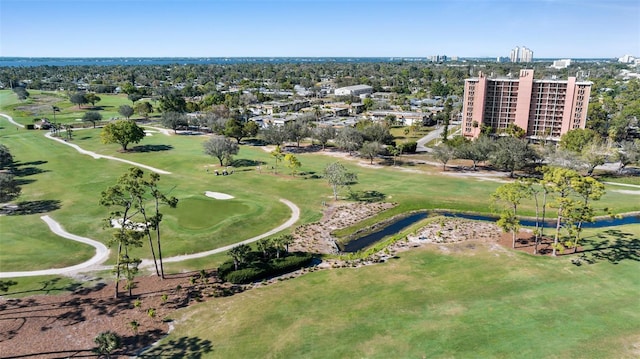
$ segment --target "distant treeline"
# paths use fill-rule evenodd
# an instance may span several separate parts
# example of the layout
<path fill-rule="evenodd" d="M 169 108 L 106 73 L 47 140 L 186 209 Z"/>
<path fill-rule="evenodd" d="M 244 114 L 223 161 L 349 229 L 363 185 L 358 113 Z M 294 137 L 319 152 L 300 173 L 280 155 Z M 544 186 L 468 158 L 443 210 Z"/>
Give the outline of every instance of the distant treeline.
<path fill-rule="evenodd" d="M 518 73 L 520 69 L 526 67 L 535 69 L 537 77 L 557 76 L 563 78 L 579 74 L 592 81 L 611 78 L 618 73 L 622 65 L 607 63 L 579 63 L 562 70 L 549 69 L 547 63 L 520 64 L 483 62 L 460 62 L 440 63 L 409 61 L 389 61 L 385 62 L 371 62 L 279 63 L 242 63 L 225 65 L 199 64 L 169 65 L 123 65 L 4 67 L 0 67 L 0 84 L 6 88 L 21 87 L 38 90 L 59 90 L 71 92 L 81 90 L 99 93 L 113 93 L 118 88 L 128 84 L 136 86 L 141 95 L 150 96 L 167 87 L 179 88 L 186 97 L 200 96 L 231 88 L 250 89 L 291 90 L 296 85 L 318 92 L 323 81 L 329 81 L 336 87 L 363 84 L 372 86 L 376 92 L 393 92 L 399 94 L 412 94 L 438 96 L 463 95 L 464 78 L 476 76 L 479 71 L 498 76 Z"/>

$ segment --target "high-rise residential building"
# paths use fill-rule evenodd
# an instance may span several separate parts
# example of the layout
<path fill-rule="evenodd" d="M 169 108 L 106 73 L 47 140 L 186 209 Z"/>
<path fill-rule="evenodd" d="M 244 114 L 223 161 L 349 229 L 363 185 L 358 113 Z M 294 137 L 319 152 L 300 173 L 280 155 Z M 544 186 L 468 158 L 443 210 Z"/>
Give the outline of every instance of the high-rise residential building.
<path fill-rule="evenodd" d="M 559 60 L 554 60 L 553 64 L 549 67 L 556 69 L 564 69 L 570 66 L 571 64 L 571 59 L 561 59 Z"/>
<path fill-rule="evenodd" d="M 524 46 L 522 47 L 515 47 L 515 48 L 511 50 L 510 57 L 510 61 L 515 63 L 518 62 L 532 62 L 533 60 L 533 51 Z"/>
<path fill-rule="evenodd" d="M 575 77 L 570 77 L 566 80 L 560 80 L 534 79 L 534 70 L 521 70 L 519 78 L 489 78 L 482 73 L 476 78 L 466 78 L 463 105 L 463 118 L 462 129 L 464 137 L 477 138 L 483 129 L 488 128 L 497 133 L 504 132 L 511 123 L 525 130 L 527 137 L 533 139 L 559 139 L 561 135 L 573 129 L 585 128 L 590 92 L 592 83 L 587 81 L 577 81 Z"/>

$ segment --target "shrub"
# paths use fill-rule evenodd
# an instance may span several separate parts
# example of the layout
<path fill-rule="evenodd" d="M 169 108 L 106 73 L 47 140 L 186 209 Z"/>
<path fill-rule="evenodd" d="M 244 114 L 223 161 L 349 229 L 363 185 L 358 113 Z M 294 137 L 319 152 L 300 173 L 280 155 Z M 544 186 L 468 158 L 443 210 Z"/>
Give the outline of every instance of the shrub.
<path fill-rule="evenodd" d="M 416 151 L 417 146 L 417 142 L 413 141 L 408 141 L 410 142 L 403 143 L 399 145 L 399 149 L 400 148 L 402 153 L 415 153 Z"/>
<path fill-rule="evenodd" d="M 223 280 L 236 284 L 245 284 L 265 278 L 293 271 L 305 266 L 309 264 L 314 257 L 308 253 L 293 253 L 288 256 L 281 258 L 274 258 L 266 263 L 259 261 L 252 262 L 244 268 L 234 271 L 234 267 L 233 262 L 226 262 L 218 268 L 218 273 Z"/>
<path fill-rule="evenodd" d="M 265 271 L 255 268 L 243 268 L 245 269 L 240 269 L 236 271 L 233 271 L 227 274 L 225 278 L 226 281 L 236 284 L 248 283 L 257 278 L 261 276 Z"/>

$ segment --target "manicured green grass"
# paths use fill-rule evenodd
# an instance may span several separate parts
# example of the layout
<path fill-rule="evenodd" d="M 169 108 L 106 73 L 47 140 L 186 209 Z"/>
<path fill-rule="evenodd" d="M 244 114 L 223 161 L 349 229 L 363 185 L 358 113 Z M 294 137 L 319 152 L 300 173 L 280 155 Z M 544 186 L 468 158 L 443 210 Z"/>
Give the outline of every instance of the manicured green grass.
<path fill-rule="evenodd" d="M 577 257 L 543 258 L 465 243 L 448 247 L 449 253 L 435 247 L 407 252 L 385 264 L 355 269 L 338 269 L 315 272 L 302 277 L 188 309 L 174 331 L 163 343 L 182 338 L 211 340 L 214 348 L 209 357 L 380 357 L 549 357 L 570 358 L 633 357 L 632 347 L 640 342 L 638 241 L 640 225 L 584 231 L 585 255 L 578 266 L 570 262 Z M 204 137 L 155 135 L 146 138 L 139 144 L 159 151 L 120 153 L 117 145 L 101 145 L 98 130 L 75 131 L 73 142 L 88 149 L 172 171 L 171 175 L 161 175 L 161 188 L 182 201 L 176 210 L 163 209 L 163 257 L 216 248 L 258 235 L 284 222 L 292 213 L 278 198 L 290 199 L 302 209 L 300 224 L 319 220 L 323 201 L 331 201 L 331 190 L 323 179 L 316 178 L 334 158 L 320 154 L 298 154 L 304 174 L 293 178 L 281 164 L 278 176 L 272 172 L 273 158 L 260 147 L 241 146 L 233 176 L 216 176 L 204 170 L 218 168 L 216 160 L 201 153 Z M 69 232 L 107 242 L 111 236 L 101 223 L 110 210 L 97 204 L 101 191 L 113 184 L 129 165 L 79 154 L 72 148 L 44 138 L 41 131 L 17 131 L 5 122 L 0 130 L 0 142 L 8 146 L 16 158 L 24 194 L 18 199 L 42 207 Z M 490 213 L 489 196 L 501 183 L 449 176 L 422 165 L 399 168 L 366 168 L 344 158 L 345 166 L 359 175 L 355 191 L 377 191 L 399 205 L 363 225 L 409 210 L 441 208 Z M 36 214 L 0 217 L 0 271 L 39 269 L 74 264 L 93 254 L 91 248 L 56 239 Z M 18 278 L 8 295 L 51 294 L 72 290 L 76 285 L 70 279 L 40 278 Z M 597 204 L 598 208 L 610 207 L 617 213 L 638 210 L 636 196 L 610 191 Z M 228 258 L 223 253 L 165 267 L 172 272 L 213 268 Z M 2 103 L 23 124 L 31 120 L 13 109 L 11 97 L 0 91 Z M 233 194 L 234 200 L 222 201 L 204 197 L 205 190 Z M 533 215 L 533 203 L 522 204 L 522 214 Z M 149 257 L 145 247 L 129 252 L 134 256 Z M 105 106 L 116 106 L 123 98 L 103 99 Z M 75 116 L 69 105 L 65 116 Z M 197 351 L 197 345 L 185 350 Z"/>
<path fill-rule="evenodd" d="M 400 253 L 400 258 L 383 264 L 359 268 L 323 270 L 228 298 L 220 298 L 180 312 L 173 317 L 181 323 L 151 354 L 158 354 L 164 343 L 181 338 L 213 342 L 213 351 L 203 354 L 202 358 L 293 357 L 316 358 L 421 358 L 455 357 L 460 358 L 544 358 L 631 358 L 637 355 L 633 348 L 640 342 L 640 313 L 637 309 L 640 290 L 637 274 L 640 267 L 637 256 L 630 255 L 614 264 L 604 257 L 595 260 L 595 264 L 575 266 L 569 258 L 541 258 L 478 244 L 462 243 L 448 246 L 444 253 L 437 246 Z M 620 228 L 624 234 L 632 227 L 637 242 L 638 225 Z M 190 349 L 197 354 L 197 346 Z"/>
<path fill-rule="evenodd" d="M 390 128 L 390 132 L 396 139 L 396 143 L 403 143 L 405 142 L 416 141 L 428 134 L 432 128 L 426 127 L 422 127 L 421 130 L 416 131 L 412 131 L 410 126 L 403 127 L 401 126 L 395 126 Z M 405 136 L 405 129 L 409 129 L 409 131 Z"/>
<path fill-rule="evenodd" d="M 75 265 L 91 258 L 95 253 L 95 249 L 86 245 L 58 236 L 49 231 L 48 226 L 38 216 L 23 216 L 20 231 L 11 230 L 9 226 L 5 227 L 4 217 L 0 217 L 0 228 L 7 228 L 2 230 L 2 239 L 0 239 L 0 271 L 19 271 L 49 268 L 57 268 Z"/>
<path fill-rule="evenodd" d="M 630 184 L 638 186 L 640 186 L 640 176 L 620 176 L 609 174 L 599 175 L 599 179 L 602 181 L 618 183 L 626 184 Z"/>
<path fill-rule="evenodd" d="M 55 113 L 55 122 L 60 123 L 71 124 L 75 126 L 90 126 L 91 124 L 84 123 L 80 120 L 87 111 L 96 111 L 100 113 L 104 121 L 114 118 L 122 118 L 118 111 L 120 105 L 133 105 L 127 98 L 127 94 L 97 94 L 102 99 L 93 106 L 90 104 L 85 104 L 79 107 L 71 103 L 66 93 L 59 91 L 49 91 L 29 90 L 30 97 L 23 101 L 18 100 L 14 93 L 8 90 L 2 90 L 0 93 L 0 103 L 4 110 L 12 111 L 16 117 L 17 122 L 24 124 L 32 124 L 34 118 L 40 118 L 45 117 L 52 121 L 54 120 L 54 115 L 52 105 L 58 107 L 60 111 Z M 137 114 L 132 117 L 137 119 Z"/>
<path fill-rule="evenodd" d="M 359 175 L 358 183 L 351 188 L 356 191 L 379 191 L 387 201 L 399 203 L 397 207 L 359 225 L 367 225 L 396 214 L 411 210 L 440 208 L 487 213 L 491 212 L 489 196 L 501 183 L 452 176 L 425 165 L 397 167 L 367 168 L 355 165 L 353 158 L 339 159 L 321 154 L 299 154 L 303 174 L 292 177 L 281 163 L 278 175 L 273 174 L 274 160 L 262 147 L 242 146 L 235 163 L 235 173 L 230 176 L 215 176 L 212 171 L 219 167 L 218 160 L 202 153 L 203 136 L 168 136 L 158 133 L 146 137 L 137 146 L 144 151 L 121 152 L 117 144 L 104 145 L 100 141 L 100 129 L 75 130 L 73 142 L 86 149 L 153 166 L 172 172 L 161 177 L 161 187 L 184 202 L 175 211 L 166 209 L 163 225 L 165 256 L 197 252 L 231 244 L 267 231 L 285 221 L 292 213 L 277 199 L 286 197 L 302 209 L 300 224 L 318 220 L 321 215 L 321 202 L 332 200 L 329 185 L 319 177 L 328 163 L 338 160 Z M 107 242 L 112 235 L 103 228 L 103 220 L 110 210 L 98 205 L 99 194 L 126 171 L 129 165 L 104 159 L 96 160 L 62 144 L 44 138 L 43 131 L 15 131 L 12 126 L 0 129 L 0 141 L 11 149 L 20 167 L 31 168 L 21 179 L 25 182 L 20 200 L 41 203 L 50 200 L 61 208 L 50 211 L 51 216 L 62 223 L 69 232 Z M 19 254 L 24 248 L 38 248 L 38 240 L 52 237 L 45 225 L 32 225 L 40 222 L 39 213 L 28 216 L 0 217 L 0 226 L 15 229 L 10 236 L 0 237 L 0 242 L 14 240 L 30 226 L 29 236 L 22 236 L 19 247 L 3 246 L 3 255 L 7 257 Z M 598 208 L 611 208 L 617 213 L 637 210 L 636 197 L 611 191 L 596 204 Z M 33 261 L 18 266 L 25 269 L 41 269 L 45 266 L 61 266 L 76 255 L 74 245 L 59 246 L 58 256 L 51 256 L 45 261 Z M 54 100 L 66 109 L 62 113 L 70 113 L 74 107 L 56 94 L 34 94 L 30 100 L 34 106 L 47 104 Z M 18 102 L 13 93 L 0 90 L 0 96 L 7 101 L 7 112 L 16 116 L 16 120 L 26 123 L 30 118 L 21 117 L 11 104 Z M 233 202 L 217 201 L 204 197 L 205 190 L 228 193 L 236 197 Z M 213 215 L 209 223 L 197 223 L 210 217 L 201 205 L 212 201 L 211 214 L 235 214 L 224 220 Z M 126 96 L 101 96 L 106 107 L 128 102 Z M 531 201 L 520 206 L 523 215 L 534 215 L 534 207 Z M 147 247 L 133 250 L 134 255 L 148 257 Z M 88 255 L 92 250 L 85 249 L 77 258 Z M 37 96 L 48 96 L 39 103 Z M 344 230 L 347 235 L 358 228 Z M 404 158 L 422 158 L 405 154 Z M 58 246 L 57 242 L 50 241 L 50 245 Z M 0 270 L 6 265 L 0 261 Z M 242 203 L 242 213 L 237 204 Z M 259 163 L 262 171 L 256 170 Z"/>
<path fill-rule="evenodd" d="M 304 174 L 295 178 L 285 173 L 286 169 L 280 163 L 280 172 L 276 177 L 270 169 L 274 164 L 270 154 L 259 147 L 243 146 L 236 159 L 238 164 L 232 176 L 215 176 L 212 170 L 218 167 L 217 160 L 202 153 L 202 143 L 206 138 L 199 136 L 167 136 L 159 134 L 145 138 L 140 144 L 161 147 L 161 151 L 120 153 L 117 145 L 104 145 L 99 142 L 99 129 L 75 130 L 73 142 L 87 149 L 161 168 L 173 174 L 161 176 L 161 187 L 186 203 L 195 197 L 205 201 L 204 191 L 230 193 L 248 209 L 242 216 L 227 220 L 194 225 L 195 218 L 202 218 L 203 214 L 197 206 L 179 205 L 175 215 L 167 209 L 163 224 L 165 256 L 202 251 L 233 243 L 257 235 L 277 226 L 290 216 L 290 210 L 276 199 L 283 197 L 292 201 L 302 208 L 301 224 L 320 218 L 321 201 L 331 201 L 331 190 L 324 180 L 312 177 L 321 174 L 327 163 L 338 160 L 321 154 L 299 154 Z M 1 141 L 8 145 L 19 163 L 35 163 L 33 173 L 24 178 L 32 182 L 24 185 L 21 200 L 36 201 L 60 201 L 60 209 L 51 212 L 52 217 L 61 222 L 69 232 L 106 242 L 111 236 L 103 227 L 101 219 L 107 216 L 109 210 L 97 204 L 101 191 L 114 184 L 118 176 L 126 171 L 129 165 L 104 159 L 96 160 L 62 144 L 46 139 L 41 131 L 17 131 L 10 129 L 0 130 Z M 359 181 L 352 189 L 383 192 L 387 201 L 398 202 L 399 206 L 363 224 L 369 224 L 392 215 L 410 210 L 442 208 L 487 213 L 491 211 L 488 198 L 500 183 L 442 175 L 431 169 L 427 172 L 410 172 L 395 168 L 372 169 L 356 166 L 351 159 L 341 160 L 351 170 L 358 173 Z M 599 208 L 608 207 L 619 213 L 638 209 L 633 198 L 623 193 L 610 191 L 598 204 Z M 20 216 L 0 217 L 0 223 L 8 228 L 22 228 L 35 221 L 25 222 Z M 33 238 L 46 238 L 50 235 L 46 227 L 41 226 L 33 229 Z M 25 264 L 20 268 L 42 269 L 42 263 L 52 263 L 57 256 L 52 256 L 50 261 Z M 228 201 L 213 201 L 216 213 L 225 213 Z M 521 206 L 523 214 L 533 215 L 533 203 L 526 203 Z M 37 248 L 37 242 L 29 238 L 23 238 L 24 247 Z M 61 248 L 60 258 L 72 258 L 73 250 Z M 146 247 L 132 251 L 135 255 L 148 256 Z M 6 246 L 6 256 L 11 256 L 19 250 Z M 180 220 L 193 222 L 185 226 L 180 224 Z M 255 166 L 262 163 L 262 169 L 259 173 Z M 406 167 L 412 170 L 420 167 Z"/>
<path fill-rule="evenodd" d="M 104 277 L 99 276 L 108 273 L 92 273 L 95 275 L 93 279 L 80 282 L 68 277 L 53 276 L 23 277 L 12 280 L 1 279 L 2 282 L 12 281 L 9 286 L 7 292 L 0 292 L 4 296 L 15 298 L 37 295 L 47 295 L 66 294 L 71 293 L 80 288 L 93 288 L 99 283 L 104 281 Z"/>

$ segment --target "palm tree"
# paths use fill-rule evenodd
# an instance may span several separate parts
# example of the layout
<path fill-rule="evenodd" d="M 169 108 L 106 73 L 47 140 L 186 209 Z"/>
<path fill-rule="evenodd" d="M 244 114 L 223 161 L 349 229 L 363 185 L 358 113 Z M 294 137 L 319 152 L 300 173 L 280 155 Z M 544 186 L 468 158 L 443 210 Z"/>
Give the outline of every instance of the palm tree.
<path fill-rule="evenodd" d="M 285 249 L 285 253 L 288 253 L 289 251 L 289 245 L 293 243 L 294 240 L 293 235 L 289 234 L 288 234 L 281 236 L 281 242 L 283 246 L 284 244 Z"/>
<path fill-rule="evenodd" d="M 268 259 L 268 253 L 269 251 L 272 247 L 272 242 L 269 238 L 264 238 L 260 240 L 257 243 L 258 250 L 262 252 L 263 253 L 263 257 L 265 260 Z"/>
<path fill-rule="evenodd" d="M 110 354 L 121 347 L 121 339 L 119 335 L 111 331 L 105 331 L 107 332 L 102 332 L 95 337 L 94 341 L 97 346 L 94 350 L 99 356 L 104 355 L 108 358 L 112 357 Z"/>
<path fill-rule="evenodd" d="M 241 245 L 236 246 L 229 250 L 228 254 L 233 258 L 235 270 L 238 270 L 240 264 L 245 262 L 250 251 L 250 247 L 248 245 L 244 244 L 239 244 Z"/>

